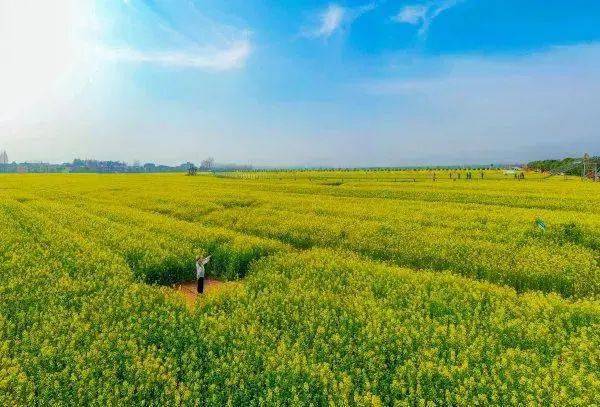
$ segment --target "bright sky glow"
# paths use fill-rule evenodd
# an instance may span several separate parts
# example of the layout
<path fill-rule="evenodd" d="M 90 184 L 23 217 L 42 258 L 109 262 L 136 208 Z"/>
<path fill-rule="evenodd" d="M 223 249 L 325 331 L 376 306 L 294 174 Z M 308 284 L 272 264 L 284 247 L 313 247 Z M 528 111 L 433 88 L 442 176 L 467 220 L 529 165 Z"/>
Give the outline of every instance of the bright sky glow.
<path fill-rule="evenodd" d="M 73 10 L 69 1 L 59 0 L 55 2 L 41 2 L 28 0 L 18 1 L 4 1 L 0 2 L 0 48 L 2 55 L 0 82 L 0 119 L 17 114 L 31 107 L 50 92 L 55 85 L 67 76 L 75 63 L 77 50 L 71 30 L 72 26 Z M 34 9 L 38 12 L 32 13 Z"/>
<path fill-rule="evenodd" d="M 212 155 L 220 162 L 252 163 L 258 165 L 324 165 L 347 166 L 481 163 L 524 160 L 588 152 L 600 155 L 600 115 L 600 3 L 578 0 L 568 2 L 526 1 L 438 0 L 407 2 L 329 1 L 286 2 L 242 0 L 226 2 L 187 0 L 0 0 L 0 146 L 15 160 L 69 161 L 75 157 L 179 163 Z"/>

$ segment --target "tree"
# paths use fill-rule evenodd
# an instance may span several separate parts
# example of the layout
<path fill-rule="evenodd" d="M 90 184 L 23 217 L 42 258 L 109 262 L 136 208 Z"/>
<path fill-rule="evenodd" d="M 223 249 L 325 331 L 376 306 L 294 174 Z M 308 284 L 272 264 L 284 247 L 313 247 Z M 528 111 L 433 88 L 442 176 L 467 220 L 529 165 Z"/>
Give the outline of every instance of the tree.
<path fill-rule="evenodd" d="M 215 160 L 211 157 L 209 157 L 201 162 L 201 164 L 200 168 L 203 170 L 210 171 L 212 168 L 213 170 Z"/>
<path fill-rule="evenodd" d="M 194 176 L 196 175 L 197 171 L 197 169 L 195 165 L 194 164 L 190 164 L 189 168 L 188 166 L 188 171 L 187 175 Z"/>

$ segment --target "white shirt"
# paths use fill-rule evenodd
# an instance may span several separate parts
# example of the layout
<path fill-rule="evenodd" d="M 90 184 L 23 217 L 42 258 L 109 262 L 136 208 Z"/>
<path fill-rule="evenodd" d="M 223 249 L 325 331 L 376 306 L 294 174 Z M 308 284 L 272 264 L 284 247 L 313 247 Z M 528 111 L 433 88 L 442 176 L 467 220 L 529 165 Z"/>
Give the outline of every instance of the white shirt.
<path fill-rule="evenodd" d="M 202 278 L 204 278 L 205 274 L 205 270 L 204 266 L 209 262 L 211 256 L 206 257 L 208 258 L 198 260 L 196 263 L 196 268 L 197 272 L 196 277 L 197 275 L 197 279 Z"/>

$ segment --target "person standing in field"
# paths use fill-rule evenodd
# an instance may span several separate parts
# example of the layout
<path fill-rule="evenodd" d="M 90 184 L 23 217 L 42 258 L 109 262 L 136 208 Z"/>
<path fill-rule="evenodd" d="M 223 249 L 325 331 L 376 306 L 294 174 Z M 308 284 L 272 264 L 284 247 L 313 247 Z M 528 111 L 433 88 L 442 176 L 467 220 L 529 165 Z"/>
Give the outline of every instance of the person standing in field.
<path fill-rule="evenodd" d="M 203 258 L 199 255 L 196 259 L 197 283 L 197 292 L 201 294 L 204 290 L 204 284 L 205 270 L 204 266 L 210 261 L 211 256 L 205 257 L 207 258 Z"/>

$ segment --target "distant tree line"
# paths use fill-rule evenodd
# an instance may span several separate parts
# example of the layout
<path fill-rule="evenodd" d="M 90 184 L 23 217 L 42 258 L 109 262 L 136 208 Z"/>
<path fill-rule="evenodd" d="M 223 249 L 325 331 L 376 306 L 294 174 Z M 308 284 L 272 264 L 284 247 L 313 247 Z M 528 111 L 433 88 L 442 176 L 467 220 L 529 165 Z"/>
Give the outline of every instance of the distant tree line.
<path fill-rule="evenodd" d="M 102 161 L 90 159 L 75 159 L 72 164 L 67 164 L 69 172 L 80 173 L 144 173 L 148 172 L 152 173 L 159 172 L 183 172 L 187 170 L 192 163 L 184 163 L 177 166 L 171 166 L 152 163 L 146 163 L 142 165 L 137 162 L 133 165 L 129 165 L 124 162 L 116 161 Z"/>
<path fill-rule="evenodd" d="M 108 160 L 106 161 L 91 159 L 81 159 L 77 158 L 70 163 L 55 164 L 49 163 L 11 162 L 13 163 L 0 164 L 0 172 L 9 173 L 153 173 L 176 172 L 186 172 L 191 168 L 196 168 L 201 171 L 221 171 L 244 170 L 251 170 L 252 166 L 244 166 L 232 164 L 218 164 L 211 158 L 204 160 L 198 168 L 192 162 L 186 162 L 176 166 L 173 166 L 151 163 L 140 164 L 137 160 L 131 165 L 124 162 Z"/>
<path fill-rule="evenodd" d="M 178 166 L 159 165 L 152 163 L 147 163 L 143 165 L 129 165 L 124 162 L 116 161 L 104 161 L 89 159 L 76 159 L 71 163 L 54 164 L 48 163 L 32 163 L 28 162 L 16 163 L 0 164 L 0 172 L 11 173 L 132 173 L 155 172 L 182 172 L 187 170 L 189 163 L 182 164 Z"/>
<path fill-rule="evenodd" d="M 66 167 L 62 164 L 37 163 L 23 162 L 22 163 L 12 162 L 13 163 L 0 164 L 0 173 L 27 173 L 25 172 L 34 173 L 54 173 L 67 172 Z"/>
<path fill-rule="evenodd" d="M 557 159 L 553 159 L 533 161 L 527 164 L 528 168 L 534 170 L 542 172 L 561 172 L 570 175 L 581 175 L 583 169 L 583 165 L 580 158 L 568 157 L 559 160 Z M 591 157 L 592 161 L 600 162 L 600 157 Z"/>

